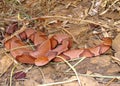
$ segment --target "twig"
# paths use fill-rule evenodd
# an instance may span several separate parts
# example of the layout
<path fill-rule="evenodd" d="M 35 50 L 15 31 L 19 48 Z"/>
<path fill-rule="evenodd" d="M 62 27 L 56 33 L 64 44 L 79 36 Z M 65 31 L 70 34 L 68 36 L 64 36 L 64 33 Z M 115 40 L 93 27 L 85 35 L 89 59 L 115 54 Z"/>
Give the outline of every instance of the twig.
<path fill-rule="evenodd" d="M 60 82 L 51 83 L 39 85 L 36 86 L 51 86 L 56 85 L 63 84 L 75 81 L 78 79 L 70 79 L 72 80 L 68 80 Z M 94 75 L 82 74 L 78 74 L 81 76 L 89 77 L 93 77 L 106 78 L 115 78 L 120 79 L 120 76 L 106 76 L 98 75 Z"/>
<path fill-rule="evenodd" d="M 40 71 L 44 81 L 44 83 L 46 83 L 45 76 L 41 68 L 39 68 Z"/>
<path fill-rule="evenodd" d="M 74 67 L 67 61 L 62 57 L 61 56 L 57 56 L 55 57 L 62 59 L 65 63 L 66 61 L 67 66 L 68 64 L 69 66 L 74 72 L 78 81 L 79 85 L 80 86 L 81 86 L 81 84 L 80 80 L 78 76 L 78 74 Z"/>
<path fill-rule="evenodd" d="M 109 28 L 109 26 L 101 23 L 97 23 L 93 21 L 89 20 L 85 20 L 78 18 L 74 18 L 63 16 L 42 16 L 40 17 L 33 18 L 30 20 L 42 19 L 40 18 L 47 19 L 51 19 L 49 18 L 54 19 L 63 20 L 67 20 L 72 23 L 79 24 L 81 23 L 79 22 L 90 23 L 101 26 L 107 28 Z"/>
<path fill-rule="evenodd" d="M 13 61 L 9 62 L 12 64 L 9 64 L 9 68 L 13 63 L 14 61 L 17 65 L 17 61 L 6 53 L 4 54 Z M 5 72 L 4 70 L 0 75 L 0 78 Z"/>
<path fill-rule="evenodd" d="M 106 30 L 102 27 L 101 29 L 103 33 L 102 33 L 104 37 L 109 37 L 109 36 Z"/>
<path fill-rule="evenodd" d="M 5 50 L 0 53 L 1 54 L 12 51 L 23 48 L 32 47 L 36 46 L 34 45 L 27 45 L 23 46 L 17 47 L 7 50 L 9 49 L 3 49 Z"/>
<path fill-rule="evenodd" d="M 36 86 L 51 86 L 56 85 L 63 84 L 75 81 L 78 79 L 70 79 L 72 80 L 68 80 L 60 82 L 51 83 L 39 85 Z"/>
<path fill-rule="evenodd" d="M 76 44 L 80 44 L 78 42 L 72 34 L 67 30 L 63 28 L 61 29 L 63 30 L 70 35 Z"/>
<path fill-rule="evenodd" d="M 110 78 L 108 79 L 113 78 L 115 78 L 120 79 L 120 76 L 108 76 L 98 75 L 94 75 L 90 74 L 92 75 L 88 74 L 77 74 L 80 76 L 91 77 L 104 78 Z M 73 75 L 75 74 L 70 74 Z"/>
<path fill-rule="evenodd" d="M 10 78 L 10 85 L 8 86 L 12 86 L 12 79 L 13 73 L 16 67 L 16 66 L 15 64 L 11 71 Z"/>
<path fill-rule="evenodd" d="M 116 60 L 120 62 L 120 58 L 119 60 L 117 57 L 112 56 L 112 59 Z"/>
<path fill-rule="evenodd" d="M 86 57 L 82 57 L 77 63 L 72 66 L 74 67 L 76 66 L 83 61 Z M 66 72 L 68 72 L 72 69 L 70 68 L 65 71 Z"/>
<path fill-rule="evenodd" d="M 37 17 L 29 19 L 28 21 L 37 20 L 42 19 L 46 19 L 44 20 L 49 19 L 54 19 L 63 20 L 67 20 L 71 23 L 76 24 L 80 24 L 81 22 L 86 23 L 90 23 L 101 26 L 107 28 L 108 28 L 110 27 L 106 24 L 102 24 L 101 22 L 99 23 L 93 22 L 95 21 L 81 19 L 79 18 L 74 18 L 63 16 L 40 16 L 42 17 Z M 6 21 L 11 21 L 11 19 L 3 19 Z M 26 19 L 24 19 L 21 21 L 26 21 Z M 12 20 L 15 21 L 19 21 L 17 20 Z"/>
<path fill-rule="evenodd" d="M 76 58 L 68 60 L 70 62 L 76 61 L 82 59 L 80 58 Z M 51 62 L 51 64 L 61 63 L 60 64 L 65 63 L 66 62 L 62 61 L 60 62 Z"/>
<path fill-rule="evenodd" d="M 5 38 L 2 42 L 3 43 L 6 41 L 10 40 L 11 38 L 17 35 L 26 30 L 26 25 L 24 24 L 22 28 L 14 33 L 14 34 L 10 36 Z"/>
<path fill-rule="evenodd" d="M 115 21 L 113 25 L 115 26 L 119 24 L 120 24 L 120 20 L 116 21 Z"/>
<path fill-rule="evenodd" d="M 108 13 L 108 11 L 115 3 L 119 1 L 120 0 L 115 0 L 106 10 L 99 14 L 100 15 L 102 15 L 106 13 L 107 11 Z"/>
<path fill-rule="evenodd" d="M 29 71 L 33 68 L 33 65 L 28 68 L 24 70 L 22 71 L 26 73 Z"/>
<path fill-rule="evenodd" d="M 105 86 L 110 86 L 110 84 L 117 78 L 114 78 L 110 80 Z"/>
<path fill-rule="evenodd" d="M 12 60 L 14 60 L 12 61 L 16 64 L 18 64 L 18 63 L 13 57 L 9 55 L 5 52 L 6 57 L 7 56 Z"/>
<path fill-rule="evenodd" d="M 20 4 L 21 6 L 21 4 L 20 0 L 15 0 Z"/>
<path fill-rule="evenodd" d="M 95 0 L 91 1 L 91 3 L 92 3 L 88 13 L 89 15 L 92 10 L 95 4 Z"/>

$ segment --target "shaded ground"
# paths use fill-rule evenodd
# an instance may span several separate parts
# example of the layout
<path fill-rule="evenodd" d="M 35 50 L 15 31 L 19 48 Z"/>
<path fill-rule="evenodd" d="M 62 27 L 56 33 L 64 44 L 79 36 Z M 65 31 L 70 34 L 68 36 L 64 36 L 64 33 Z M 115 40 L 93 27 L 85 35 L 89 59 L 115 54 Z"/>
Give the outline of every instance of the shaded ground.
<path fill-rule="evenodd" d="M 100 39 L 107 33 L 107 35 L 108 35 L 112 38 L 113 42 L 111 49 L 103 55 L 93 58 L 86 58 L 80 62 L 75 67 L 76 70 L 79 76 L 82 86 L 119 86 L 120 84 L 120 49 L 120 33 L 119 35 L 120 29 L 119 30 L 120 22 L 120 4 L 119 0 L 84 0 L 30 0 L 1 0 L 0 3 L 0 25 L 1 35 L 0 39 L 2 40 L 3 34 L 8 25 L 14 22 L 19 22 L 19 26 L 26 22 L 30 22 L 28 26 L 38 30 L 40 30 L 44 32 L 50 36 L 56 33 L 64 33 L 68 34 L 72 37 L 74 42 L 73 47 L 74 48 L 93 47 L 101 43 Z M 78 86 L 78 84 L 75 73 L 71 70 L 68 71 L 69 67 L 65 62 L 61 63 L 52 62 L 42 67 L 39 67 L 26 64 L 20 64 L 16 66 L 16 63 L 15 63 L 10 55 L 6 53 L 0 55 L 0 86 L 38 86 L 49 86 L 49 85 L 53 86 Z M 27 71 L 26 74 L 27 74 L 25 78 L 21 80 L 16 80 L 15 77 L 11 78 L 12 74 L 17 72 L 20 71 Z M 76 63 L 81 60 L 79 59 L 71 61 L 70 60 L 70 64 L 74 65 Z M 41 16 L 45 18 L 47 17 L 47 19 L 45 20 L 38 19 L 38 20 L 34 19 Z M 1 44 L 1 54 L 4 50 L 4 49 Z M 66 84 L 65 81 L 69 81 Z M 60 83 L 55 83 L 55 82 L 59 82 Z M 48 85 L 44 85 L 44 84 L 48 84 Z M 53 85 L 56 84 L 58 85 Z"/>

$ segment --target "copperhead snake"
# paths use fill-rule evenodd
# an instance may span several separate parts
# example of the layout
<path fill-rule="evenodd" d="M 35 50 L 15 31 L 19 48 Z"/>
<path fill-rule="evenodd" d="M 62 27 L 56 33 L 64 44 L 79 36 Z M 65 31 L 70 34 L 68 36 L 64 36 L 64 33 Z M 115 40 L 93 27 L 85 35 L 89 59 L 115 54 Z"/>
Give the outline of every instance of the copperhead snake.
<path fill-rule="evenodd" d="M 33 64 L 38 65 L 36 66 L 41 66 L 45 65 L 51 61 L 51 60 L 56 61 L 61 61 L 61 59 L 55 58 L 58 54 L 67 60 L 73 59 L 77 57 L 84 57 L 82 56 L 88 57 L 92 57 L 100 55 L 104 53 L 108 50 L 110 49 L 112 42 L 111 38 L 107 37 L 106 37 L 102 39 L 104 41 L 99 45 L 97 46 L 92 48 L 74 49 L 70 49 L 72 45 L 72 41 L 68 35 L 64 34 L 56 34 L 49 38 L 45 33 L 32 29 L 26 29 L 25 31 L 19 34 L 19 36 L 15 36 L 8 40 L 4 43 L 6 49 L 10 50 L 11 49 L 17 48 L 17 47 L 22 47 L 20 48 L 16 49 L 12 51 L 10 51 L 10 54 L 18 61 L 22 63 Z M 28 47 L 23 47 L 21 46 L 26 46 L 28 44 L 22 41 L 25 40 L 28 39 L 32 41 L 34 45 L 35 50 L 32 49 Z M 11 28 L 14 30 L 8 29 L 6 32 L 6 37 L 10 36 L 10 35 L 16 31 L 15 28 Z"/>

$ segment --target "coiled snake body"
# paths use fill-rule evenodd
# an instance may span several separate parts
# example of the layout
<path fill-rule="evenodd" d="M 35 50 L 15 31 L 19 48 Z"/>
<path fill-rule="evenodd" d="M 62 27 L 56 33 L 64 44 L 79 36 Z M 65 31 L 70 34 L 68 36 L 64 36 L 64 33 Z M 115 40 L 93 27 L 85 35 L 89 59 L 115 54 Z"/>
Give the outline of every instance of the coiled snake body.
<path fill-rule="evenodd" d="M 8 49 L 13 49 L 19 47 L 20 47 L 22 48 L 20 48 L 10 51 L 11 55 L 18 61 L 22 63 L 34 64 L 38 66 L 42 66 L 48 63 L 52 60 L 57 61 L 61 61 L 60 59 L 56 58 L 55 58 L 58 54 L 67 60 L 69 60 L 77 57 L 81 57 L 85 56 L 86 57 L 90 57 L 97 56 L 104 53 L 108 50 L 109 50 L 110 46 L 111 46 L 112 42 L 111 38 L 105 37 L 107 38 L 103 38 L 103 42 L 99 45 L 95 47 L 91 48 L 76 49 L 70 50 L 70 49 L 72 45 L 72 41 L 69 37 L 68 35 L 64 34 L 58 34 L 54 35 L 50 38 L 49 38 L 42 32 L 36 30 L 30 29 L 26 29 L 25 31 L 19 34 L 19 36 L 15 36 L 11 38 L 12 39 L 6 41 L 4 44 L 7 50 Z M 22 41 L 26 39 L 28 39 L 32 41 L 35 47 L 35 50 L 32 49 L 28 47 L 22 47 L 27 45 L 27 43 L 25 43 Z M 6 34 L 6 36 L 9 36 L 10 32 L 9 29 Z"/>

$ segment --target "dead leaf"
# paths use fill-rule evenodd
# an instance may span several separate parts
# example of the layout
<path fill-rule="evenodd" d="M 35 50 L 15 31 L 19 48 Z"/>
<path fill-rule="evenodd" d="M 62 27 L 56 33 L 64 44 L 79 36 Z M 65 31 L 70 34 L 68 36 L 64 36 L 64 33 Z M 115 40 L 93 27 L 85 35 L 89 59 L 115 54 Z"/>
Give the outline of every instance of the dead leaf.
<path fill-rule="evenodd" d="M 22 79 L 26 77 L 26 73 L 22 71 L 18 71 L 20 72 L 16 72 L 14 75 L 14 78 L 17 79 Z"/>
<path fill-rule="evenodd" d="M 4 74 L 12 64 L 13 62 L 13 61 L 10 57 L 6 56 L 3 56 L 0 61 L 0 75 Z"/>

